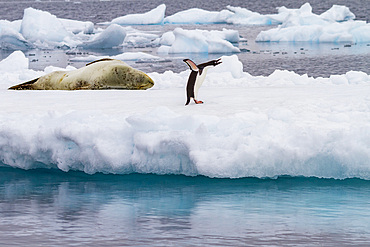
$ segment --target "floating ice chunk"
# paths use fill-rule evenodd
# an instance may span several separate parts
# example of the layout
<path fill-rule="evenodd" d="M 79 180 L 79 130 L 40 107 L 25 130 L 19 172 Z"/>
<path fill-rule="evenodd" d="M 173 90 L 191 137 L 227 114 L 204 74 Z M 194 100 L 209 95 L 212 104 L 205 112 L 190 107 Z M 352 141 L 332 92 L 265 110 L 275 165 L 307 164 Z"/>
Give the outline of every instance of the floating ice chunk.
<path fill-rule="evenodd" d="M 56 16 L 44 11 L 31 8 L 25 8 L 20 31 L 26 40 L 33 42 L 50 43 L 58 43 L 63 42 L 65 38 L 71 35 L 66 29 L 63 24 Z"/>
<path fill-rule="evenodd" d="M 274 41 L 272 42 L 280 41 L 297 42 L 295 41 L 304 42 L 348 42 L 353 43 L 370 42 L 370 25 L 362 21 L 347 21 L 349 22 L 336 23 L 338 22 L 331 23 L 327 23 L 324 25 L 309 25 L 301 26 L 279 27 L 265 31 L 260 32 L 256 38 L 256 41 L 262 42 L 267 41 Z"/>
<path fill-rule="evenodd" d="M 184 11 L 178 12 L 173 15 L 169 16 L 164 19 L 164 23 L 171 24 L 203 24 L 222 23 L 226 23 L 226 20 L 231 17 L 233 13 L 227 10 L 223 10 L 220 12 L 213 11 L 209 11 L 197 8 L 193 8 Z"/>
<path fill-rule="evenodd" d="M 266 41 L 313 42 L 349 42 L 351 43 L 370 42 L 370 25 L 362 21 L 353 21 L 355 16 L 347 7 L 335 5 L 330 9 L 324 13 L 320 15 L 313 14 L 311 5 L 307 3 L 300 7 L 300 9 L 294 10 L 287 9 L 284 7 L 279 8 L 279 13 L 284 13 L 287 15 L 279 27 L 264 31 L 263 31 L 257 36 L 256 41 L 264 42 Z"/>
<path fill-rule="evenodd" d="M 171 31 L 167 32 L 165 32 L 161 37 L 159 41 L 159 44 L 164 45 L 171 46 L 174 42 L 176 38 L 173 32 Z"/>
<path fill-rule="evenodd" d="M 355 15 L 350 11 L 348 7 L 344 6 L 337 5 L 333 5 L 330 9 L 320 15 L 320 17 L 326 20 L 336 21 L 339 22 L 351 20 L 355 19 Z"/>
<path fill-rule="evenodd" d="M 239 35 L 238 31 L 229 30 L 217 31 L 195 30 L 185 30 L 181 28 L 176 28 L 173 32 L 175 39 L 169 36 L 171 35 L 167 33 L 164 41 L 171 46 L 163 46 L 158 49 L 158 53 L 227 53 L 240 52 L 239 48 L 232 45 L 229 40 L 232 42 L 237 42 L 239 39 Z"/>
<path fill-rule="evenodd" d="M 90 55 L 86 57 L 77 57 L 70 59 L 70 61 L 75 62 L 89 62 L 105 58 L 118 59 L 116 60 L 129 61 L 148 60 L 153 61 L 157 60 L 161 60 L 161 58 L 147 53 L 141 52 L 126 52 L 121 54 L 113 56 L 100 56 Z"/>
<path fill-rule="evenodd" d="M 239 25 L 275 25 L 279 24 L 279 22 L 267 15 L 263 15 L 256 12 L 253 12 L 247 9 L 239 7 L 227 6 L 228 9 L 234 13 L 228 17 L 226 21 L 227 23 Z"/>
<path fill-rule="evenodd" d="M 120 26 L 116 24 L 113 24 L 108 27 L 101 33 L 92 40 L 90 41 L 85 42 L 78 46 L 87 49 L 104 49 L 116 47 L 121 46 L 126 36 L 126 33 L 124 29 Z"/>
<path fill-rule="evenodd" d="M 33 47 L 32 43 L 28 42 L 19 32 L 13 24 L 13 23 L 6 21 L 0 21 L 0 48 L 2 49 L 17 50 L 25 50 Z"/>
<path fill-rule="evenodd" d="M 65 19 L 60 18 L 59 20 L 61 21 L 63 25 L 66 29 L 67 30 L 75 34 L 81 33 L 81 32 L 85 34 L 92 34 L 94 31 L 94 25 L 92 22 L 88 21 L 79 21 L 75 20 Z"/>
<path fill-rule="evenodd" d="M 125 45 L 125 46 L 132 47 L 144 47 L 153 45 L 153 42 L 159 38 L 160 37 L 156 34 L 142 32 L 138 31 L 136 32 L 130 31 L 132 32 L 128 32 L 124 41 Z"/>
<path fill-rule="evenodd" d="M 114 19 L 109 23 L 112 23 L 122 25 L 138 25 L 159 24 L 163 24 L 163 20 L 165 15 L 166 5 L 164 4 L 159 5 L 159 6 L 152 10 L 142 14 L 132 14 L 120 17 Z"/>

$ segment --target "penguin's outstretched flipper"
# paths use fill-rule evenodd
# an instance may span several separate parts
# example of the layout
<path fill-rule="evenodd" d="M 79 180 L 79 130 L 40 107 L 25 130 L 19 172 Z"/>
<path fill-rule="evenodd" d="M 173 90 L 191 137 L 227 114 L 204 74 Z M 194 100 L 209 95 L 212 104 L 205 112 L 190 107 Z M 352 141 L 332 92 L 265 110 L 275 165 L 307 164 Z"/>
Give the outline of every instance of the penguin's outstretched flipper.
<path fill-rule="evenodd" d="M 199 71 L 199 68 L 198 67 L 192 60 L 188 59 L 184 59 L 183 61 L 187 64 L 192 71 L 197 71 L 195 72 Z"/>

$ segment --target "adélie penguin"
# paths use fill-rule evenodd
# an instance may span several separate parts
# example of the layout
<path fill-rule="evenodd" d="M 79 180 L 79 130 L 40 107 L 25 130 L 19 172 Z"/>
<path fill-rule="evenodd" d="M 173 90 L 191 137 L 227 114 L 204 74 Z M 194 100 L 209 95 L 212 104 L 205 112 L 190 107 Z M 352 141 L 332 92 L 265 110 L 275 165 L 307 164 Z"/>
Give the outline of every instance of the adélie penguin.
<path fill-rule="evenodd" d="M 193 99 L 196 104 L 201 104 L 204 102 L 197 100 L 198 91 L 204 80 L 206 76 L 207 71 L 210 66 L 215 66 L 221 63 L 221 59 L 213 60 L 197 65 L 192 61 L 189 59 L 184 59 L 183 61 L 188 65 L 191 71 L 187 84 L 186 90 L 187 94 L 187 100 L 185 105 L 189 104 L 191 99 Z"/>

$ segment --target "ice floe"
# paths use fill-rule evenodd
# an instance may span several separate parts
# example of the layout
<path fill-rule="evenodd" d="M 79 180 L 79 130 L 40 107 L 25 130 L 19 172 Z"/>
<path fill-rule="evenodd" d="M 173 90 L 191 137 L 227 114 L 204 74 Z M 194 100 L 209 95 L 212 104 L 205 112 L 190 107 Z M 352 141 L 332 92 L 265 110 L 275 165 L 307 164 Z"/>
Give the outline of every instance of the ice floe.
<path fill-rule="evenodd" d="M 276 71 L 269 76 L 252 76 L 243 71 L 237 55 L 221 57 L 223 64 L 210 69 L 199 95 L 205 104 L 184 106 L 185 86 L 189 73 L 187 68 L 182 72 L 149 73 L 157 85 L 153 89 L 144 91 L 121 90 L 101 91 L 7 91 L 8 86 L 43 75 L 48 71 L 34 71 L 28 68 L 28 60 L 21 51 L 16 51 L 0 63 L 0 165 L 28 169 L 43 167 L 66 171 L 77 170 L 92 174 L 97 172 L 121 174 L 140 173 L 198 175 L 235 178 L 244 177 L 310 176 L 341 179 L 355 177 L 370 180 L 370 115 L 369 94 L 370 76 L 362 72 L 350 71 L 343 75 L 333 75 L 328 78 L 315 78 L 286 71 Z"/>

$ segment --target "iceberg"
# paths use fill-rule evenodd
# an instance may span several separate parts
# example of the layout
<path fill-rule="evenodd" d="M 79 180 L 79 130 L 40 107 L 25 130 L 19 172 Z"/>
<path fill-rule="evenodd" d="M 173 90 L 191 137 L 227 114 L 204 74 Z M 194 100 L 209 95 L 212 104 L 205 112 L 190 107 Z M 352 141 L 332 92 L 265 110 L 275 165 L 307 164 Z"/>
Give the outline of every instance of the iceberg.
<path fill-rule="evenodd" d="M 235 53 L 240 52 L 239 48 L 235 47 L 231 42 L 239 42 L 239 35 L 238 31 L 224 29 L 223 31 L 192 30 L 185 30 L 181 28 L 177 28 L 171 33 L 165 33 L 160 41 L 162 46 L 158 48 L 158 53 L 224 53 Z"/>
<path fill-rule="evenodd" d="M 103 23 L 105 24 L 109 24 L 130 25 L 144 25 L 163 24 L 163 22 L 165 14 L 166 6 L 165 4 L 162 4 L 152 10 L 142 14 L 131 14 L 113 19 L 112 21 L 108 23 Z"/>
<path fill-rule="evenodd" d="M 276 25 L 280 23 L 277 19 L 279 18 L 273 18 L 272 15 L 263 15 L 249 10 L 244 8 L 239 7 L 227 6 L 227 7 L 233 14 L 229 16 L 226 20 L 226 23 L 238 25 Z"/>
<path fill-rule="evenodd" d="M 109 58 L 114 59 L 125 61 L 155 61 L 162 60 L 162 58 L 147 53 L 141 52 L 126 52 L 121 54 L 113 56 L 99 56 L 91 55 L 84 57 L 77 57 L 69 59 L 72 62 L 90 62 L 98 60 L 105 58 Z"/>
<path fill-rule="evenodd" d="M 355 19 L 355 15 L 350 11 L 348 7 L 339 5 L 333 5 L 330 9 L 320 15 L 320 17 L 326 20 L 340 22 L 346 21 L 353 20 Z"/>
<path fill-rule="evenodd" d="M 227 10 L 223 10 L 220 12 L 213 11 L 209 11 L 197 8 L 194 8 L 178 12 L 170 16 L 164 18 L 164 23 L 167 24 L 209 24 L 226 23 L 226 21 L 233 13 Z"/>
<path fill-rule="evenodd" d="M 120 46 L 123 42 L 126 36 L 126 31 L 120 26 L 116 24 L 113 24 L 109 26 L 102 32 L 93 39 L 89 41 L 87 41 L 77 46 L 87 49 L 103 49 L 112 48 Z"/>
<path fill-rule="evenodd" d="M 303 20 L 309 16 L 308 21 L 322 20 L 342 22 L 343 21 L 353 20 L 356 16 L 348 9 L 350 8 L 344 6 L 334 5 L 327 11 L 319 15 L 312 14 L 312 9 L 309 3 L 305 3 L 300 9 L 290 9 L 283 6 L 278 8 L 278 14 L 266 14 L 266 15 L 251 11 L 241 7 L 227 6 L 227 9 L 219 12 L 215 11 L 209 11 L 197 8 L 193 8 L 178 12 L 170 16 L 164 18 L 164 24 L 212 24 L 225 23 L 239 25 L 275 25 L 282 24 L 288 15 L 293 15 Z"/>
<path fill-rule="evenodd" d="M 24 14 L 21 25 L 20 32 L 27 41 L 34 43 L 39 43 L 44 44 L 47 46 L 49 43 L 58 44 L 62 43 L 66 38 L 71 36 L 71 33 L 67 31 L 63 24 L 56 16 L 51 14 L 48 12 L 31 8 L 24 9 Z"/>
<path fill-rule="evenodd" d="M 34 47 L 32 43 L 28 42 L 19 31 L 15 28 L 14 27 L 12 23 L 7 21 L 0 21 L 0 48 L 2 49 L 17 50 L 24 50 L 29 49 Z"/>
<path fill-rule="evenodd" d="M 60 18 L 59 20 L 61 21 L 66 30 L 72 32 L 73 34 L 77 34 L 81 33 L 86 34 L 93 34 L 94 30 L 94 25 L 92 22 L 88 21 L 85 22 L 81 21 L 66 19 Z"/>
<path fill-rule="evenodd" d="M 342 42 L 355 43 L 370 42 L 370 24 L 363 21 L 354 21 L 355 16 L 347 7 L 335 5 L 332 8 L 320 15 L 313 14 L 311 6 L 307 3 L 297 10 L 279 10 L 288 13 L 282 24 L 275 28 L 265 31 L 260 32 L 256 38 L 256 42 L 315 42 L 319 43 L 326 42 L 337 43 Z"/>

